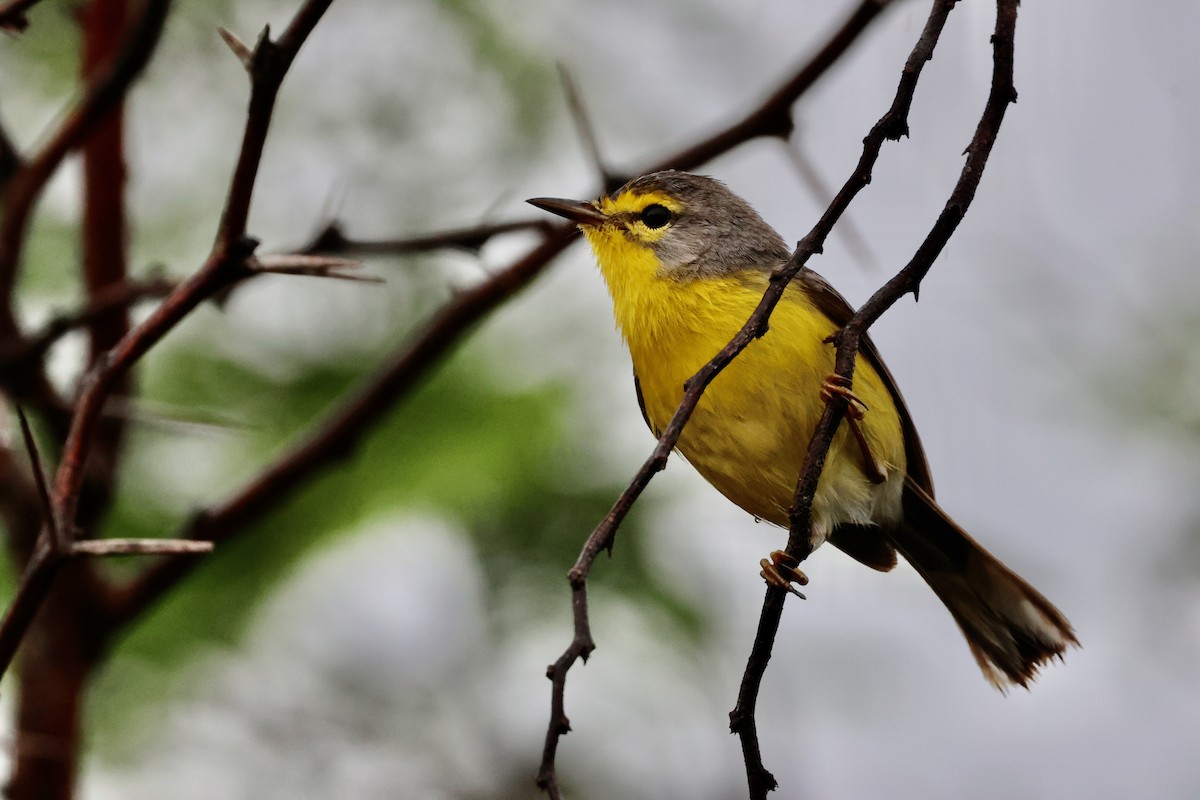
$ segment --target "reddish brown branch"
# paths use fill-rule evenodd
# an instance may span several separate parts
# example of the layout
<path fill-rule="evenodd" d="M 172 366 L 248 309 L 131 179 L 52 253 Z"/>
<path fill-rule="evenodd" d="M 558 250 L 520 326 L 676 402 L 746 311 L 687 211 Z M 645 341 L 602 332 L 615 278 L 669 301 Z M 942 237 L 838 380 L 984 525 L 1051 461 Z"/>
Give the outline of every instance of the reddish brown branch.
<path fill-rule="evenodd" d="M 161 34 L 171 0 L 146 0 L 140 17 L 134 22 L 126 43 L 89 82 L 82 95 L 55 130 L 50 133 L 43 146 L 16 171 L 5 186 L 2 201 L 4 215 L 0 225 L 0 339 L 17 339 L 19 332 L 13 312 L 12 295 L 29 219 L 42 190 L 68 152 L 80 144 L 94 128 L 122 99 L 153 53 Z"/>
<path fill-rule="evenodd" d="M 307 437 L 266 468 L 254 480 L 224 502 L 195 516 L 178 538 L 210 540 L 219 543 L 230 540 L 277 507 L 298 488 L 329 465 L 349 457 L 372 426 L 421 380 L 436 363 L 481 319 L 528 284 L 574 237 L 573 226 L 562 225 L 519 261 L 476 286 L 456 295 L 413 340 L 397 353 L 390 364 L 348 398 Z M 170 557 L 151 567 L 130 585 L 123 598 L 117 605 L 116 615 L 119 622 L 132 621 L 193 570 L 194 561 Z"/>
<path fill-rule="evenodd" d="M 83 466 L 92 442 L 92 436 L 104 402 L 113 384 L 142 356 L 201 302 L 252 273 L 245 264 L 258 243 L 245 236 L 251 199 L 279 87 L 304 40 L 333 0 L 310 0 L 303 5 L 279 41 L 272 41 L 264 34 L 258 41 L 250 68 L 251 92 L 242 146 L 212 253 L 200 271 L 176 288 L 151 315 L 101 358 L 85 379 L 56 479 L 55 502 L 63 521 L 74 521 Z"/>
<path fill-rule="evenodd" d="M 128 309 L 140 301 L 165 297 L 178 286 L 178 281 L 160 276 L 140 281 L 127 281 L 114 285 L 110 285 L 91 295 L 85 305 L 75 310 L 58 314 L 45 323 L 40 331 L 26 340 L 20 350 L 12 354 L 10 364 L 35 358 L 40 359 L 61 338 L 72 330 L 88 325 L 94 320 L 116 309 Z"/>
<path fill-rule="evenodd" d="M 0 125 L 0 189 L 2 189 L 9 179 L 21 167 L 21 157 L 6 130 Z"/>
<path fill-rule="evenodd" d="M 29 24 L 27 12 L 41 0 L 12 0 L 0 6 L 0 29 L 14 34 L 25 31 Z"/>
<path fill-rule="evenodd" d="M 278 42 L 262 36 L 255 49 L 249 71 L 251 78 L 250 100 L 242 147 L 212 253 L 198 273 L 176 287 L 146 320 L 120 339 L 114 347 L 99 356 L 83 382 L 55 480 L 52 519 L 73 535 L 87 458 L 94 444 L 97 425 L 110 392 L 141 357 L 202 301 L 253 273 L 247 263 L 257 244 L 244 235 L 253 189 L 279 87 L 302 44 L 332 0 L 309 0 L 300 9 Z M 22 584 L 0 629 L 0 677 L 6 670 L 11 657 L 62 564 L 74 552 L 39 546 L 28 564 Z M 119 100 L 136 70 L 118 69 L 130 61 L 128 48 L 88 94 L 109 98 L 104 102 L 94 101 L 72 115 L 82 120 L 63 129 L 88 131 Z M 148 0 L 146 15 L 154 9 L 165 16 L 166 2 Z M 72 142 L 75 134 L 61 133 L 54 141 Z M 150 52 L 143 43 L 140 63 L 147 59 Z M 3 233 L 7 235 L 12 217 L 6 217 Z M 114 73 L 127 76 L 123 83 L 110 76 Z M 148 25 L 144 15 L 139 31 Z M 16 230 L 23 235 L 24 220 Z M 161 29 L 162 19 L 158 19 L 156 31 Z M 3 246 L 11 246 L 13 241 L 6 239 Z M 5 265 L 0 251 L 0 268 Z"/>
<path fill-rule="evenodd" d="M 85 288 L 89 299 L 124 282 L 127 274 L 126 253 L 127 231 L 125 209 L 126 168 L 123 139 L 123 96 L 100 116 L 82 147 L 83 161 L 84 197 L 82 227 L 83 238 L 82 261 Z M 84 56 L 83 73 L 85 80 L 92 80 L 115 52 L 126 17 L 127 0 L 96 0 L 81 10 L 84 33 Z M 90 319 L 90 362 L 117 343 L 128 329 L 127 309 L 123 306 L 116 306 Z"/>
<path fill-rule="evenodd" d="M 386 255 L 407 255 L 446 249 L 458 249 L 476 253 L 494 237 L 512 232 L 531 231 L 548 234 L 556 227 L 546 219 L 487 224 L 470 227 L 450 229 L 435 233 L 403 238 L 368 240 L 353 239 L 345 236 L 339 224 L 335 222 L 330 223 L 308 244 L 297 251 L 303 254 Z"/>
<path fill-rule="evenodd" d="M 665 467 L 668 458 L 706 385 L 753 339 L 766 331 L 766 320 L 788 283 L 823 241 L 856 192 L 841 192 L 806 240 L 810 249 L 800 258 L 793 256 L 790 273 L 773 276 L 771 286 L 753 315 L 733 341 L 688 381 L 684 398 L 653 451 L 606 516 L 588 538 L 569 576 L 575 612 L 575 633 L 571 645 L 547 671 L 552 684 L 552 711 L 537 782 L 552 798 L 560 798 L 555 766 L 558 741 L 569 729 L 563 709 L 566 674 L 578 658 L 583 658 L 594 649 L 587 618 L 586 578 L 600 551 L 611 550 L 617 529 L 654 475 Z M 868 0 L 860 4 L 820 51 L 785 83 L 745 117 L 707 139 L 654 166 L 651 170 L 691 168 L 751 139 L 764 136 L 788 137 L 792 129 L 792 108 L 797 99 L 846 52 L 887 3 Z M 864 176 L 869 181 L 870 167 L 868 163 Z"/>

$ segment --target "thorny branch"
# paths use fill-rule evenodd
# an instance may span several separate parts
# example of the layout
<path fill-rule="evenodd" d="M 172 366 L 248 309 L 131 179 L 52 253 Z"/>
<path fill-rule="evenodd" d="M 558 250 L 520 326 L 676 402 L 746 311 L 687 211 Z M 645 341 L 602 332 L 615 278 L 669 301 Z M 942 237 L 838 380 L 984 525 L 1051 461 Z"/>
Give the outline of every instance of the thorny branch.
<path fill-rule="evenodd" d="M 0 6 L 0 29 L 13 34 L 23 32 L 29 24 L 26 12 L 41 0 L 11 0 Z"/>
<path fill-rule="evenodd" d="M 449 229 L 444 231 L 405 238 L 366 240 L 348 238 L 336 222 L 327 224 L 311 242 L 297 251 L 303 254 L 380 255 L 400 256 L 446 249 L 457 249 L 477 254 L 489 240 L 497 236 L 518 231 L 532 231 L 547 235 L 551 234 L 556 226 L 547 220 L 539 219 L 487 224 L 470 227 Z"/>
<path fill-rule="evenodd" d="M 29 218 L 44 187 L 63 159 L 123 97 L 147 63 L 159 40 L 169 10 L 170 0 L 147 0 L 141 15 L 133 25 L 127 43 L 105 69 L 100 70 L 88 84 L 81 98 L 47 139 L 42 148 L 22 164 L 5 185 L 2 200 L 4 215 L 0 225 L 0 338 L 17 339 L 19 332 L 12 308 L 12 294 Z"/>
<path fill-rule="evenodd" d="M 1018 0 L 997 0 L 996 24 L 992 38 L 993 70 L 987 101 L 966 154 L 966 160 L 948 200 L 931 229 L 909 262 L 865 303 L 833 338 L 837 346 L 835 372 L 849 383 L 853 376 L 856 354 L 868 327 L 908 292 L 917 296 L 921 282 L 961 221 L 973 199 L 1009 104 L 1016 102 L 1017 94 L 1012 80 Z M 760 681 L 769 661 L 771 645 L 779 625 L 786 592 L 776 587 L 767 587 L 755 644 L 748 662 L 737 706 L 731 714 L 731 725 L 742 735 L 751 800 L 759 800 L 775 787 L 775 780 L 762 764 L 754 731 L 754 705 Z M 806 452 L 791 511 L 787 553 L 802 561 L 812 551 L 809 536 L 812 506 L 818 482 L 830 444 L 847 408 L 843 397 L 828 402 Z M 948 13 L 953 0 L 938 0 L 922 40 L 926 39 L 941 5 Z M 937 33 L 929 43 L 930 53 Z"/>
<path fill-rule="evenodd" d="M 279 87 L 299 49 L 332 0 L 308 0 L 277 42 L 264 33 L 257 43 L 248 69 L 251 80 L 250 100 L 241 151 L 212 253 L 198 273 L 175 287 L 149 317 L 98 358 L 83 382 L 56 477 L 47 519 L 52 522 L 51 536 L 43 535 L 27 566 L 22 583 L 0 628 L 0 676 L 5 670 L 64 559 L 75 554 L 75 522 L 85 465 L 99 419 L 110 390 L 140 358 L 194 308 L 218 292 L 255 273 L 251 260 L 257 243 L 246 237 L 245 230 L 252 194 Z M 25 169 L 38 190 L 61 157 L 57 148 L 68 148 L 118 100 L 147 59 L 164 21 L 168 3 L 151 0 L 130 46 L 96 84 L 91 86 L 80 106 L 39 157 Z M 13 277 L 26 217 L 38 192 L 16 195 L 25 204 L 16 211 L 8 205 L 2 236 L 15 233 L 16 239 L 5 238 L 0 251 L 0 279 Z M 103 548 L 99 545 L 86 545 L 81 553 Z M 193 544 L 175 552 L 194 552 Z M 11 283 L 5 289 L 3 300 L 8 301 Z M 8 188 L 18 185 L 20 174 Z"/>
<path fill-rule="evenodd" d="M 279 505 L 293 491 L 327 465 L 349 457 L 372 425 L 418 382 L 480 319 L 537 277 L 545 265 L 574 238 L 570 226 L 557 226 L 554 232 L 526 256 L 488 280 L 455 296 L 431 321 L 415 340 L 401 348 L 387 366 L 344 400 L 308 437 L 287 451 L 238 492 L 220 504 L 196 514 L 178 538 L 205 539 L 220 543 L 232 538 Z M 172 557 L 150 567 L 128 587 L 115 609 L 118 622 L 132 621 L 193 570 L 195 561 Z"/>
<path fill-rule="evenodd" d="M 17 410 L 22 434 L 40 504 L 40 513 L 45 531 L 36 543 L 15 596 L 0 625 L 0 677 L 9 669 L 20 642 L 63 563 L 71 557 L 164 553 L 194 554 L 211 550 L 211 544 L 171 540 L 138 540 L 116 539 L 79 542 L 74 540 L 74 533 L 54 511 L 49 491 L 46 471 L 27 418 L 22 408 L 18 405 Z"/>
<path fill-rule="evenodd" d="M 568 577 L 571 586 L 574 632 L 571 644 L 546 671 L 552 683 L 551 715 L 536 783 L 554 800 L 562 796 L 557 780 L 555 762 L 559 741 L 571 728 L 563 707 L 567 673 L 578 659 L 586 660 L 595 647 L 590 630 L 587 603 L 587 577 L 600 551 L 611 550 L 617 529 L 654 475 L 662 470 L 704 388 L 726 364 L 758 334 L 754 319 L 761 317 L 764 333 L 766 316 L 782 294 L 788 280 L 801 268 L 802 264 L 786 277 L 772 281 L 772 286 L 752 318 L 734 341 L 689 381 L 683 402 L 662 434 L 654 450 L 606 516 L 588 538 Z M 815 56 L 756 108 L 734 124 L 645 171 L 668 169 L 689 169 L 751 139 L 767 136 L 787 139 L 792 131 L 792 106 L 856 40 L 888 3 L 869 0 L 860 4 Z M 834 205 L 842 201 L 836 212 L 822 220 L 828 230 L 850 201 L 839 196 Z M 823 234 L 812 241 L 817 244 L 825 239 Z"/>

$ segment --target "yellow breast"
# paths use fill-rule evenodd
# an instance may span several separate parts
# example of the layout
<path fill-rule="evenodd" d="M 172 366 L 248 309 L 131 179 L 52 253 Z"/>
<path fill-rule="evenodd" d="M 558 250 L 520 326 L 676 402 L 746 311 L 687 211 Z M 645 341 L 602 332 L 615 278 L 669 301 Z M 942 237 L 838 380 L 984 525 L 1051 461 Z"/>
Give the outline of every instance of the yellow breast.
<path fill-rule="evenodd" d="M 819 393 L 822 382 L 833 370 L 834 349 L 823 341 L 836 329 L 798 284 L 791 285 L 773 313 L 768 333 L 748 346 L 708 387 L 679 441 L 678 450 L 725 496 L 758 518 L 786 526 L 801 463 L 823 406 Z M 628 345 L 641 386 L 647 416 L 656 429 L 665 428 L 681 400 L 685 381 L 726 344 L 753 312 L 767 286 L 767 274 L 756 270 L 727 276 L 681 279 L 661 276 L 651 249 L 623 246 L 600 231 L 587 232 L 614 300 L 616 321 Z M 892 397 L 872 366 L 862 358 L 855 369 L 854 392 L 869 408 L 862 424 L 872 452 L 887 467 L 888 480 L 880 486 L 867 479 L 862 455 L 844 423 L 833 442 L 814 504 L 814 530 L 819 543 L 837 523 L 886 523 L 899 519 L 905 457 L 899 417 Z"/>

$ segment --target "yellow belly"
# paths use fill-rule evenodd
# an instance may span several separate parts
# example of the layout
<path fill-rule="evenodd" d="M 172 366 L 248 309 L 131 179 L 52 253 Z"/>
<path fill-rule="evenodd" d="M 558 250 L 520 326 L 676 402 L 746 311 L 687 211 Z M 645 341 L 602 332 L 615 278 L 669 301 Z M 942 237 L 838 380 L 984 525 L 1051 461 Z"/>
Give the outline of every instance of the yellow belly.
<path fill-rule="evenodd" d="M 679 440 L 678 449 L 721 494 L 755 516 L 785 526 L 805 451 L 823 408 L 819 393 L 822 382 L 833 370 L 834 349 L 823 341 L 835 328 L 813 305 L 803 290 L 793 283 L 773 313 L 768 334 L 750 344 L 709 386 Z M 644 398 L 646 414 L 655 428 L 664 429 L 682 398 L 684 382 L 725 345 L 751 314 L 766 287 L 765 275 L 754 273 L 735 277 L 685 281 L 654 279 L 654 287 L 643 285 L 636 298 L 617 299 L 617 317 L 628 344 Z M 869 409 L 861 424 L 874 456 L 885 465 L 886 482 L 874 485 L 866 476 L 862 452 L 844 422 L 833 441 L 814 503 L 814 537 L 818 545 L 838 523 L 888 524 L 899 519 L 905 460 L 901 423 L 892 398 L 871 364 L 860 358 L 856 367 L 853 390 Z"/>

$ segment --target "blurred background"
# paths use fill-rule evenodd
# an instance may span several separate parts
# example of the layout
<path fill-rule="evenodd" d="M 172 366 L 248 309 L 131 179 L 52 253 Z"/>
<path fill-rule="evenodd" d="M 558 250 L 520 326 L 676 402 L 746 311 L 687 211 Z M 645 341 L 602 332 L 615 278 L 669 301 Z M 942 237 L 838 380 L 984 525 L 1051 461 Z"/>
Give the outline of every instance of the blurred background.
<path fill-rule="evenodd" d="M 1001 698 L 981 677 L 951 618 L 910 568 L 877 575 L 827 547 L 808 562 L 808 602 L 789 602 L 758 716 L 765 763 L 782 785 L 776 797 L 1200 797 L 1200 534 L 1200 304 L 1200 156 L 1200 86 L 1193 80 L 1200 5 L 1064 1 L 1023 5 L 1017 34 L 1017 91 L 973 208 L 923 286 L 919 305 L 905 298 L 872 331 L 920 427 L 944 508 L 1066 612 L 1084 645 L 1025 690 Z M 91 692 L 83 798 L 530 798 L 550 707 L 544 669 L 571 640 L 566 573 L 586 536 L 651 449 L 605 289 L 584 247 L 576 243 L 535 285 L 486 322 L 424 386 L 391 414 L 352 462 L 328 472 L 287 507 L 221 550 L 122 642 Z M 388 237 L 536 215 L 521 202 L 532 195 L 593 197 L 599 188 L 569 118 L 555 63 L 573 74 L 610 164 L 631 171 L 742 114 L 822 42 L 850 8 L 846 2 L 432 0 L 336 2 L 305 46 L 282 90 L 249 227 L 269 251 L 298 246 L 333 218 L 353 237 Z M 592 575 L 592 622 L 599 650 L 570 673 L 559 773 L 571 798 L 744 798 L 741 752 L 726 728 L 763 596 L 757 561 L 786 538 L 731 506 L 679 459 L 672 459 Z M 146 410 L 206 425 L 141 424 L 132 431 L 111 533 L 158 536 L 239 486 L 460 288 L 505 265 L 535 239 L 517 234 L 492 241 L 481 253 L 368 260 L 382 287 L 267 276 L 192 315 L 139 369 Z M 137 271 L 189 275 L 207 254 L 241 135 L 247 81 L 214 30 L 221 24 L 250 42 L 265 21 L 282 30 L 295 1 L 178 3 L 161 47 L 129 105 L 132 250 Z M 994 8 L 977 1 L 956 8 L 916 94 L 909 140 L 886 145 L 873 180 L 813 265 L 857 304 L 908 260 L 950 192 L 987 90 Z M 754 141 L 707 165 L 792 242 L 805 234 L 859 155 L 861 138 L 887 106 L 929 6 L 897 2 L 799 105 L 793 142 Z M 77 35 L 69 5 L 46 1 L 22 37 L 0 42 L 0 115 L 23 147 L 51 122 L 75 87 Z M 22 284 L 23 315 L 32 323 L 76 303 L 77 170 L 61 173 L 42 204 Z M 53 354 L 58 379 L 71 381 L 86 345 L 68 338 Z"/>

